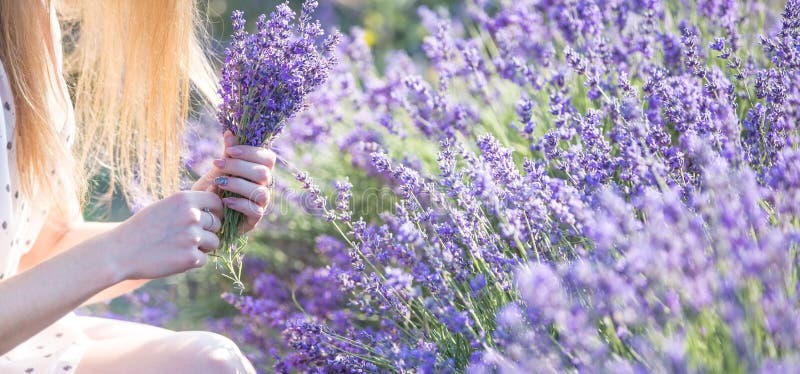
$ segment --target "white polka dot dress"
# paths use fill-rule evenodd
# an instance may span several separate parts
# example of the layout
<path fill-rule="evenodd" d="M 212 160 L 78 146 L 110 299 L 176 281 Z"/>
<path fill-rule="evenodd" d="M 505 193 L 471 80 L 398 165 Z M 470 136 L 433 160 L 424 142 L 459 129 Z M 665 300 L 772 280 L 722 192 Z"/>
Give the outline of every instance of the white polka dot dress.
<path fill-rule="evenodd" d="M 0 103 L 2 110 L 0 117 L 0 186 L 0 282 L 13 276 L 17 271 L 20 258 L 30 250 L 40 231 L 47 215 L 48 207 L 39 201 L 27 201 L 20 190 L 18 170 L 16 160 L 17 143 L 15 134 L 16 116 L 12 92 L 4 65 L 0 61 Z M 57 373 L 72 374 L 84 353 L 89 341 L 77 324 L 77 317 L 70 313 L 33 337 L 0 357 L 0 373 Z M 51 117 L 54 126 L 58 127 L 61 138 L 70 143 L 74 136 L 74 116 L 69 102 L 65 105 L 63 99 L 69 100 L 65 83 L 61 80 L 60 85 L 62 92 L 50 98 Z M 61 40 L 57 20 L 53 11 L 54 31 L 54 40 Z M 56 48 L 56 56 L 60 67 L 61 56 L 60 48 Z"/>

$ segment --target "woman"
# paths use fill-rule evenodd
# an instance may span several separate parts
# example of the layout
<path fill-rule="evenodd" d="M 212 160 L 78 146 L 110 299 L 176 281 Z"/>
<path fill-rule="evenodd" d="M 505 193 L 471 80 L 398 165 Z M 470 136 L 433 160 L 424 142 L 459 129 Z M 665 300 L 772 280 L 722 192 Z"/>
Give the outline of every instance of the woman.
<path fill-rule="evenodd" d="M 150 279 L 165 277 L 205 265 L 207 252 L 215 250 L 223 205 L 247 214 L 246 231 L 254 228 L 267 206 L 275 155 L 265 149 L 236 145 L 232 134 L 226 134 L 222 159 L 188 191 L 178 192 L 181 135 L 190 105 L 190 90 L 210 104 L 216 82 L 202 51 L 202 34 L 192 0 L 97 1 L 91 0 L 4 0 L 0 2 L 0 99 L 3 107 L 0 122 L 0 204 L 0 373 L 150 373 L 167 372 L 218 373 L 255 371 L 235 345 L 226 338 L 206 332 L 175 332 L 150 326 L 74 315 L 71 311 L 83 304 L 102 301 L 131 291 Z M 120 224 L 82 222 L 79 202 L 86 179 L 101 168 L 130 196 L 133 187 L 162 198 Z M 224 188 L 249 198 L 218 199 L 216 188 Z M 67 76 L 73 89 L 67 90 Z"/>

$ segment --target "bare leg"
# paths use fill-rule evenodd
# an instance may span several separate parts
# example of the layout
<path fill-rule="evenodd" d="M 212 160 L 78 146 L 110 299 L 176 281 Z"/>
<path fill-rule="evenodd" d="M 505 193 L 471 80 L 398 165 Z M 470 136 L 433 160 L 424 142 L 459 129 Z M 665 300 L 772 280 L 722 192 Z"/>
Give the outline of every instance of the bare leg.
<path fill-rule="evenodd" d="M 134 335 L 140 337 L 157 338 L 164 337 L 175 332 L 170 330 L 154 326 L 139 323 L 95 317 L 85 316 L 78 316 L 77 320 L 84 333 L 92 340 L 100 340 L 124 337 Z"/>
<path fill-rule="evenodd" d="M 94 318 L 85 319 L 81 317 L 85 333 L 93 341 L 77 368 L 77 374 L 109 373 L 114 374 L 137 373 L 243 373 L 255 373 L 254 369 L 233 342 L 220 335 L 202 331 L 176 332 L 147 325 Z"/>

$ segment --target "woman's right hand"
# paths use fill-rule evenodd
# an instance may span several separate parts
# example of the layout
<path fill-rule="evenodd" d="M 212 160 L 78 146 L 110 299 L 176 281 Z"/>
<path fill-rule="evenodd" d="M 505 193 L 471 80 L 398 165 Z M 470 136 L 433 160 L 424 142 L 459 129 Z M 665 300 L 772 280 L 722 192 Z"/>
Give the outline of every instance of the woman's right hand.
<path fill-rule="evenodd" d="M 196 191 L 183 191 L 150 205 L 98 239 L 106 241 L 106 248 L 114 252 L 112 258 L 119 275 L 124 279 L 153 279 L 179 273 L 205 265 L 207 252 L 217 249 L 219 242 L 216 232 L 220 229 L 221 223 L 220 218 L 223 206 L 219 197 L 215 193 Z"/>

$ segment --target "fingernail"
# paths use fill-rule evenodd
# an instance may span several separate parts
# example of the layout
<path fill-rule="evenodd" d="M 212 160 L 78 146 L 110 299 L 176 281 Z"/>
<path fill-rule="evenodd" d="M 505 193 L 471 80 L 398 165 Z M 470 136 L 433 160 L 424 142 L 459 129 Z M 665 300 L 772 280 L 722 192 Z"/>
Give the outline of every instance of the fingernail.
<path fill-rule="evenodd" d="M 228 184 L 228 178 L 223 176 L 217 176 L 219 177 L 215 178 L 214 183 L 221 186 L 227 186 Z"/>
<path fill-rule="evenodd" d="M 222 199 L 224 204 L 227 205 L 234 205 L 235 203 L 235 199 L 231 197 L 227 197 Z"/>
<path fill-rule="evenodd" d="M 227 149 L 227 153 L 232 156 L 239 156 L 242 154 L 242 150 L 238 148 L 232 147 L 234 148 L 229 148 Z"/>
<path fill-rule="evenodd" d="M 227 162 L 223 159 L 215 159 L 213 162 L 214 165 L 219 168 L 224 168 L 226 163 Z"/>

